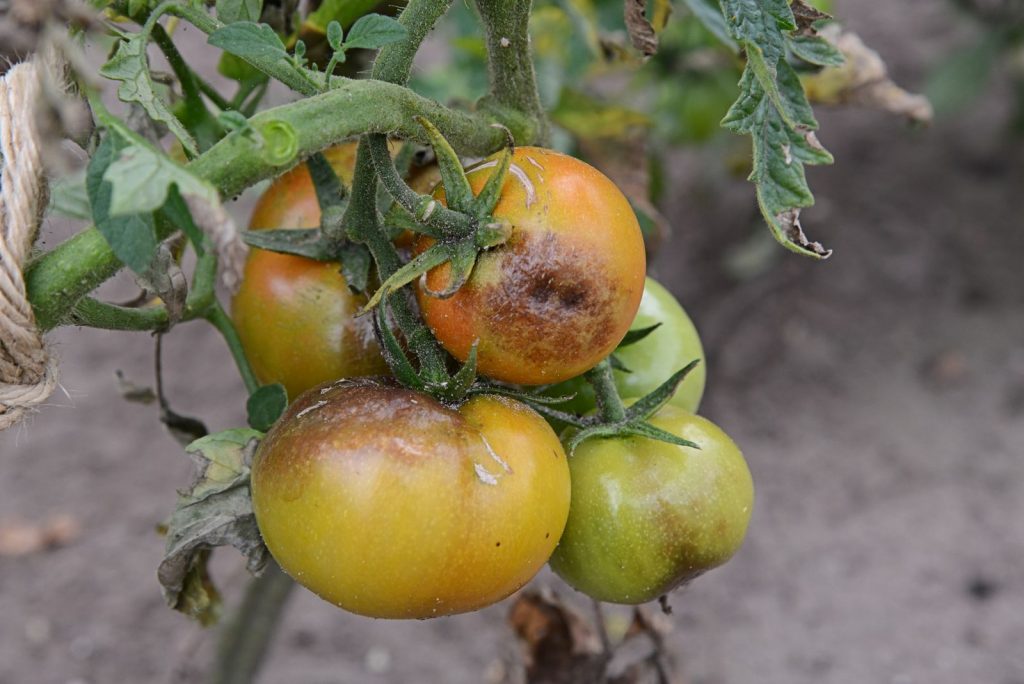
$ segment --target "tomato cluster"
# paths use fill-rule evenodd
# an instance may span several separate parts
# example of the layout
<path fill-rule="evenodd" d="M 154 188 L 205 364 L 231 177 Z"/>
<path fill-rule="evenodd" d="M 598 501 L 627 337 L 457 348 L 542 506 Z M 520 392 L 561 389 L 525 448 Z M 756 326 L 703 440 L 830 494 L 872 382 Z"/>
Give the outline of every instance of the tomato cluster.
<path fill-rule="evenodd" d="M 366 316 L 353 316 L 366 299 L 350 292 L 336 265 L 254 249 L 232 309 L 246 352 L 261 381 L 284 383 L 293 402 L 258 447 L 252 470 L 252 497 L 257 520 L 267 546 L 284 570 L 321 597 L 353 612 L 376 617 L 421 618 L 475 610 L 511 594 L 547 563 L 571 585 L 597 599 L 625 603 L 649 601 L 730 558 L 743 541 L 754 498 L 750 473 L 736 445 L 717 427 L 695 414 L 705 385 L 702 364 L 690 373 L 648 423 L 696 446 L 683 446 L 625 432 L 586 439 L 567 457 L 566 451 L 576 427 L 561 434 L 527 403 L 486 391 L 449 405 L 402 385 L 389 376 Z M 539 148 L 517 148 L 492 216 L 512 225 L 508 240 L 479 254 L 470 278 L 451 296 L 438 296 L 453 276 L 450 263 L 428 270 L 414 285 L 422 318 L 443 348 L 463 363 L 473 355 L 481 376 L 518 386 L 542 386 L 534 396 L 576 393 L 563 408 L 582 416 L 596 407 L 594 392 L 580 376 L 614 352 L 618 361 L 614 384 L 628 404 L 655 390 L 669 375 L 704 354 L 695 327 L 669 292 L 646 276 L 642 235 L 628 201 L 609 179 L 577 159 Z M 253 229 L 316 227 L 320 214 L 309 172 L 301 166 L 277 179 L 259 202 L 251 225 Z M 467 170 L 469 185 L 478 194 L 499 165 L 493 158 Z M 343 180 L 351 176 L 354 145 L 334 149 L 328 157 Z M 432 247 L 431 237 L 397 239 L 415 255 Z M 628 331 L 658 325 L 644 337 L 619 348 Z M 419 191 L 439 177 L 435 170 L 420 171 Z M 446 191 L 439 185 L 433 196 L 444 203 Z"/>

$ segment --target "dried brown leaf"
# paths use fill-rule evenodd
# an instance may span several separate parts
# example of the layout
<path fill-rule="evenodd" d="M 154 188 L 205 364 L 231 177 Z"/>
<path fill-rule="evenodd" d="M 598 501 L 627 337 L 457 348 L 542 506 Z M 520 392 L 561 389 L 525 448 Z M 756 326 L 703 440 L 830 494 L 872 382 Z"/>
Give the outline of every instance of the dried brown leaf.
<path fill-rule="evenodd" d="M 889 76 L 887 66 L 879 54 L 867 46 L 857 34 L 843 29 L 837 24 L 831 24 L 820 30 L 819 35 L 837 48 L 846 59 L 843 65 L 824 68 L 818 72 L 801 78 L 809 101 L 825 104 L 853 104 L 878 109 L 900 115 L 917 124 L 929 124 L 933 117 L 933 108 L 927 98 L 922 95 L 911 93 L 898 86 Z"/>
<path fill-rule="evenodd" d="M 624 7 L 624 15 L 626 28 L 632 45 L 647 57 L 654 55 L 658 47 L 658 39 L 653 27 L 646 17 L 646 0 L 625 0 Z"/>

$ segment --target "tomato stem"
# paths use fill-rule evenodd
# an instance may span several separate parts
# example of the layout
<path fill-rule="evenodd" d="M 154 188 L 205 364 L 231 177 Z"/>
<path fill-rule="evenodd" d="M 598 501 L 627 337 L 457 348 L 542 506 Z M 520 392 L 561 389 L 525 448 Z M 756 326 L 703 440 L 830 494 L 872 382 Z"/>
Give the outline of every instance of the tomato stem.
<path fill-rule="evenodd" d="M 615 385 L 610 358 L 606 357 L 596 366 L 585 374 L 586 379 L 592 386 L 594 390 L 599 412 L 604 423 L 618 423 L 624 421 L 626 417 L 626 410 Z"/>
<path fill-rule="evenodd" d="M 240 684 L 253 682 L 267 654 L 269 645 L 281 622 L 281 614 L 296 583 L 271 560 L 262 575 L 250 581 L 238 610 L 224 626 L 219 641 L 213 670 L 209 680 L 209 684 Z"/>
<path fill-rule="evenodd" d="M 247 391 L 251 396 L 261 386 L 253 371 L 246 356 L 240 339 L 233 323 L 218 301 L 214 300 L 212 305 L 204 317 L 218 330 L 224 339 L 232 355 Z"/>

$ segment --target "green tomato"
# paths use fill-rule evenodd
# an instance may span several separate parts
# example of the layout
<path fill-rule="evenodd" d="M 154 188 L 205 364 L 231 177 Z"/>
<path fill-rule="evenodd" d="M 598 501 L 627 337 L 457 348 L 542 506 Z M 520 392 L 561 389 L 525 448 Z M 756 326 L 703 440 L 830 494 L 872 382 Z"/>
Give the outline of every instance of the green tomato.
<path fill-rule="evenodd" d="M 753 482 L 745 460 L 735 443 L 711 421 L 667 405 L 650 420 L 655 426 L 698 444 L 699 450 L 641 437 L 592 438 L 579 445 L 569 460 L 572 490 L 569 517 L 561 540 L 549 562 L 553 570 L 571 586 L 598 600 L 633 605 L 650 601 L 728 560 L 742 545 L 754 502 Z"/>
<path fill-rule="evenodd" d="M 674 373 L 698 358 L 702 362 L 689 372 L 668 403 L 693 414 L 698 410 L 705 387 L 706 371 L 703 349 L 696 327 L 672 294 L 656 281 L 648 276 L 638 312 L 631 326 L 631 330 L 641 329 L 660 323 L 656 330 L 638 342 L 619 349 L 615 354 L 630 372 L 614 371 L 616 385 L 621 396 L 625 398 L 639 398 L 654 390 Z M 597 408 L 592 386 L 584 378 L 579 377 L 554 386 L 545 392 L 550 396 L 576 395 L 571 401 L 558 405 L 558 408 L 584 414 Z"/>

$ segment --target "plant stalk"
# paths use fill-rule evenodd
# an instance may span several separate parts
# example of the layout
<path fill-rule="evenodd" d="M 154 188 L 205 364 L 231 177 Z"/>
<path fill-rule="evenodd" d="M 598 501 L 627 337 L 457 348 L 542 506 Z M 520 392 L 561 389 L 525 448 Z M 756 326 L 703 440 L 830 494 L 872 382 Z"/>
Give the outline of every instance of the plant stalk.
<path fill-rule="evenodd" d="M 222 629 L 213 670 L 209 679 L 209 684 L 251 684 L 255 679 L 268 653 L 271 640 L 281 622 L 280 618 L 295 582 L 283 572 L 275 562 L 271 561 L 261 576 L 251 581 L 236 612 Z"/>

